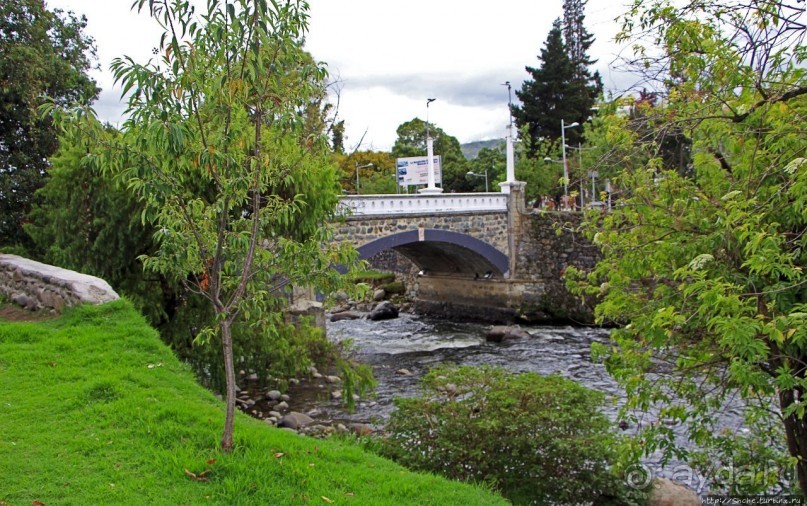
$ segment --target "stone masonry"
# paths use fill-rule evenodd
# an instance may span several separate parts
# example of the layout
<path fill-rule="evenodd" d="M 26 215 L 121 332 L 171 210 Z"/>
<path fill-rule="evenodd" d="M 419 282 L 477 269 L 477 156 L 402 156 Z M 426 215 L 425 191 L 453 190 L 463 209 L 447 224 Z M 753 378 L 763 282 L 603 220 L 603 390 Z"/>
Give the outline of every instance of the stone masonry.
<path fill-rule="evenodd" d="M 43 309 L 61 312 L 64 307 L 87 303 L 96 304 L 117 300 L 119 296 L 106 281 L 92 276 L 38 262 L 14 255 L 0 254 L 0 293 L 7 299 L 30 310 Z"/>
<path fill-rule="evenodd" d="M 507 212 L 473 212 L 458 214 L 383 216 L 350 216 L 342 223 L 335 224 L 334 239 L 338 241 L 347 240 L 358 247 L 381 237 L 411 230 L 426 229 L 445 230 L 465 234 L 484 241 L 505 253 L 508 251 L 508 233 Z"/>

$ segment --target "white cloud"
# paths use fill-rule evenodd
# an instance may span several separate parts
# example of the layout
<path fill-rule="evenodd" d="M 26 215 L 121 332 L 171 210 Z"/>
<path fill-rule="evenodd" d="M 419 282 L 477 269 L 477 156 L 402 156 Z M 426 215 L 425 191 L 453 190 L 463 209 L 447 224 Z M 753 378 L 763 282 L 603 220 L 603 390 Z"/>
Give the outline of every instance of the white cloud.
<path fill-rule="evenodd" d="M 502 136 L 508 120 L 506 81 L 511 81 L 514 92 L 528 76 L 523 67 L 539 65 L 537 57 L 555 18 L 562 16 L 562 1 L 504 0 L 496 3 L 477 0 L 410 0 L 406 2 L 369 0 L 310 0 L 311 15 L 306 47 L 316 59 L 327 63 L 332 76 L 341 80 L 340 117 L 346 121 L 347 145 L 357 143 L 366 130 L 363 148 L 390 149 L 396 137 L 395 130 L 401 123 L 426 114 L 425 98 L 439 98 L 430 107 L 430 120 L 463 142 Z M 129 11 L 131 0 L 48 0 L 49 6 L 73 10 L 88 17 L 87 32 L 96 39 L 103 72 L 95 76 L 104 91 L 96 106 L 100 116 L 114 123 L 119 122 L 124 107 L 119 103 L 120 89 L 113 87 L 108 67 L 113 58 L 126 54 L 140 61 L 147 61 L 159 37 L 159 31 L 146 15 Z M 608 89 L 626 88 L 625 77 L 608 73 L 608 66 L 618 51 L 612 41 L 618 26 L 612 21 L 623 9 L 619 4 L 606 0 L 588 0 L 586 26 L 597 37 L 591 51 Z"/>

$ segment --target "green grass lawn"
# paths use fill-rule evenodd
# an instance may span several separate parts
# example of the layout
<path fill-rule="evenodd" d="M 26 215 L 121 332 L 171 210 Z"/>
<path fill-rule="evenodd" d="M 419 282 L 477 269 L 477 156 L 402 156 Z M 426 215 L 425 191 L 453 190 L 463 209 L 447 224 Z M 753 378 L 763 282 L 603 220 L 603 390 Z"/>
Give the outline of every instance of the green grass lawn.
<path fill-rule="evenodd" d="M 240 414 L 236 420 L 236 450 L 231 454 L 223 454 L 217 449 L 224 418 L 224 405 L 210 392 L 198 385 L 188 367 L 179 362 L 128 302 L 121 301 L 101 306 L 76 308 L 56 320 L 31 323 L 0 322 L 0 506 L 67 504 L 83 505 L 191 504 L 265 504 L 446 505 L 508 504 L 493 492 L 430 475 L 414 473 L 344 442 L 310 439 L 270 427 L 263 422 Z"/>

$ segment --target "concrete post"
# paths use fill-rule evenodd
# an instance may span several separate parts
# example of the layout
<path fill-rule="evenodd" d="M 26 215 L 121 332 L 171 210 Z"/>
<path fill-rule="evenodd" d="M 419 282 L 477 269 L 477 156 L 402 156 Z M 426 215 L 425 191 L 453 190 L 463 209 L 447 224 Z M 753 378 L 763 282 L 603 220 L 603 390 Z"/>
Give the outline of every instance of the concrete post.
<path fill-rule="evenodd" d="M 518 266 L 518 256 L 519 240 L 521 232 L 523 217 L 526 213 L 525 196 L 524 190 L 526 182 L 513 182 L 507 183 L 509 187 L 508 214 L 508 245 L 509 273 L 507 277 L 510 279 L 516 279 L 519 277 L 517 272 Z"/>
<path fill-rule="evenodd" d="M 434 168 L 433 139 L 429 136 L 427 139 L 427 152 L 428 180 L 428 184 L 427 188 L 420 189 L 418 193 L 425 194 L 429 194 L 442 193 L 443 189 L 435 186 L 436 184 L 436 180 Z"/>

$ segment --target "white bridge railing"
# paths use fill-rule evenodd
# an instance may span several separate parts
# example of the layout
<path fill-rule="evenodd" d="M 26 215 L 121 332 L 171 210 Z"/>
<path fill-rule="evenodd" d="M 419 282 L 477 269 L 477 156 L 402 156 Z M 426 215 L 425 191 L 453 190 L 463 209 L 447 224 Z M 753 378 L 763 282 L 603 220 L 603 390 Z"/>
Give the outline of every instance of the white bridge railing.
<path fill-rule="evenodd" d="M 444 213 L 480 212 L 506 212 L 509 195 L 500 193 L 467 193 L 463 194 L 451 193 L 450 194 L 410 195 L 369 195 L 345 196 L 340 198 L 340 205 L 348 214 L 357 215 L 394 215 Z"/>

